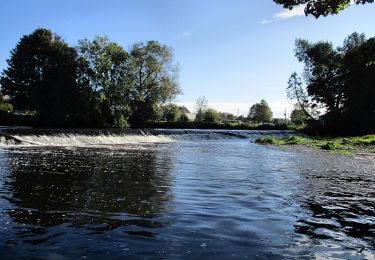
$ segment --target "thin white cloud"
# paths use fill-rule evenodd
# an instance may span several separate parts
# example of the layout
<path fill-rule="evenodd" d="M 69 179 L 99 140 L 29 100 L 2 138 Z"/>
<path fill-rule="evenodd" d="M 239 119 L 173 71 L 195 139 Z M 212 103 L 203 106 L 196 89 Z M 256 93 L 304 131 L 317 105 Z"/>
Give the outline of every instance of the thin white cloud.
<path fill-rule="evenodd" d="M 177 39 L 183 39 L 190 38 L 192 35 L 193 34 L 189 31 L 185 31 L 183 32 L 182 32 L 177 35 Z"/>
<path fill-rule="evenodd" d="M 296 7 L 295 7 L 291 10 L 287 9 L 283 9 L 283 10 L 275 14 L 274 14 L 272 19 L 265 19 L 260 21 L 259 23 L 265 25 L 263 24 L 268 24 L 282 20 L 289 19 L 295 17 L 303 16 L 305 15 L 304 10 L 306 6 L 307 5 L 301 5 Z"/>
<path fill-rule="evenodd" d="M 287 9 L 282 10 L 284 11 L 279 12 L 274 15 L 274 19 L 288 19 L 294 17 L 303 16 L 305 15 L 304 11 L 305 7 L 305 5 L 302 5 L 295 7 L 291 10 Z"/>

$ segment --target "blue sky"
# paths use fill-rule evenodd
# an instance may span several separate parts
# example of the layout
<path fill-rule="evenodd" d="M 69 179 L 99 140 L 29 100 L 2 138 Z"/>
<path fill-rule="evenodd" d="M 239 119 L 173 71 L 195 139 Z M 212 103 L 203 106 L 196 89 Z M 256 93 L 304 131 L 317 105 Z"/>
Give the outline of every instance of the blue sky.
<path fill-rule="evenodd" d="M 135 0 L 131 1 L 119 0 L 0 0 L 0 71 L 6 67 L 6 60 L 21 36 L 30 33 L 38 27 L 48 28 L 62 36 L 67 42 L 74 46 L 82 38 L 92 38 L 96 35 L 106 35 L 113 41 L 118 42 L 127 48 L 137 41 L 157 40 L 172 47 L 181 69 L 179 82 L 184 94 L 177 97 L 176 101 L 193 109 L 196 99 L 200 96 L 205 96 L 208 100 L 209 106 L 228 112 L 246 114 L 251 105 L 263 98 L 268 101 L 276 117 L 282 116 L 284 108 L 290 110 L 285 93 L 286 83 L 292 71 L 300 71 L 302 67 L 296 60 L 293 53 L 295 38 L 305 38 L 312 41 L 329 40 L 336 45 L 341 44 L 344 38 L 354 31 L 363 32 L 369 37 L 375 36 L 375 5 L 352 6 L 338 15 L 317 19 L 304 16 L 301 8 L 290 12 L 277 5 L 271 0 Z"/>

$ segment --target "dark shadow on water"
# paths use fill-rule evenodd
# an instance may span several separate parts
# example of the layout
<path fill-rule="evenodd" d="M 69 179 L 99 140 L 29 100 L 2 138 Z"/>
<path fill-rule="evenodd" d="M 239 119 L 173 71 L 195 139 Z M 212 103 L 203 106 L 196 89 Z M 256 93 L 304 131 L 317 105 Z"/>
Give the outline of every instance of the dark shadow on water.
<path fill-rule="evenodd" d="M 156 153 L 154 149 L 119 151 L 108 151 L 79 149 L 71 150 L 57 148 L 40 152 L 10 153 L 8 159 L 10 172 L 8 178 L 8 193 L 3 192 L 3 199 L 7 200 L 10 206 L 5 212 L 10 216 L 13 223 L 13 231 L 19 239 L 26 243 L 35 244 L 50 242 L 56 237 L 63 236 L 65 232 L 58 232 L 62 229 L 66 231 L 73 229 L 86 235 L 96 234 L 120 228 L 125 234 L 139 236 L 155 237 L 158 231 L 152 231 L 166 226 L 170 224 L 159 217 L 166 211 L 171 209 L 169 203 L 172 198 L 170 189 L 173 184 L 173 179 L 170 174 L 172 163 L 167 153 Z"/>

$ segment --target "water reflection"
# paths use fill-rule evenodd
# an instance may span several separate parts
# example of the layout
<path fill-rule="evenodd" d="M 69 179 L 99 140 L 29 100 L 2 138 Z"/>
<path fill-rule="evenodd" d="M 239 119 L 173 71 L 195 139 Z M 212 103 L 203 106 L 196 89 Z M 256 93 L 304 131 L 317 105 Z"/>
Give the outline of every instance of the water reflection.
<path fill-rule="evenodd" d="M 158 217 L 170 207 L 171 194 L 170 189 L 173 184 L 173 179 L 169 173 L 172 166 L 168 153 L 156 153 L 154 149 L 148 149 L 141 151 L 102 151 L 93 149 L 55 150 L 35 153 L 31 151 L 20 154 L 16 153 L 9 153 L 9 176 L 8 195 L 2 195 L 11 205 L 6 211 L 13 221 L 22 225 L 14 225 L 16 235 L 23 240 L 35 244 L 45 242 L 49 239 L 63 234 L 65 232 L 48 234 L 47 228 L 67 223 L 70 228 L 82 228 L 88 234 L 100 233 L 122 227 L 127 234 L 145 236 L 155 236 L 151 229 L 164 227 L 168 222 L 158 220 Z"/>

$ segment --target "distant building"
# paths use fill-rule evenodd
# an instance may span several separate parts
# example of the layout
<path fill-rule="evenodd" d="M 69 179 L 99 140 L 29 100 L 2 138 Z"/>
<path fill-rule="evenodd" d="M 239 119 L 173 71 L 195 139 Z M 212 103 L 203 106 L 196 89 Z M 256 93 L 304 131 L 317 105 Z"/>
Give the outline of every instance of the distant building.
<path fill-rule="evenodd" d="M 196 117 L 196 114 L 194 113 L 185 113 L 185 114 L 187 117 L 189 121 L 195 121 Z"/>

